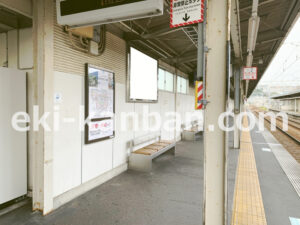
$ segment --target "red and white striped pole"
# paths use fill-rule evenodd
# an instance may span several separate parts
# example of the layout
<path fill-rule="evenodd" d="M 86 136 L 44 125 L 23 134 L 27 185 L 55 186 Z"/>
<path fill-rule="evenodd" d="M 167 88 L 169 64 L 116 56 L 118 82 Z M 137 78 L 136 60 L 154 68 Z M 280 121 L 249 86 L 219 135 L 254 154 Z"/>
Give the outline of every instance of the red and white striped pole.
<path fill-rule="evenodd" d="M 202 110 L 203 108 L 203 102 L 202 104 L 203 96 L 203 82 L 197 81 L 196 80 L 195 91 L 195 109 L 198 110 Z"/>

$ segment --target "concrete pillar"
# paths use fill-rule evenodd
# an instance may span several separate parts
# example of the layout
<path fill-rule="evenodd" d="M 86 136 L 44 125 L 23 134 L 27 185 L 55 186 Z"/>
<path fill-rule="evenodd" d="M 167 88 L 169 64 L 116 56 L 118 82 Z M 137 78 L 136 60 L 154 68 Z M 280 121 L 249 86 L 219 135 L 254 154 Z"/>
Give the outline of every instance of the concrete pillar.
<path fill-rule="evenodd" d="M 227 50 L 226 48 L 228 33 L 228 1 L 209 0 L 207 8 L 207 19 L 206 46 L 210 49 L 207 55 L 207 64 L 206 97 L 209 102 L 206 108 L 204 117 L 205 121 L 204 144 L 204 208 L 203 224 L 208 225 L 220 225 L 225 224 L 226 216 L 226 162 L 226 148 L 225 144 L 226 136 L 225 132 L 220 129 L 218 125 L 218 119 L 221 113 L 226 112 L 226 54 Z"/>
<path fill-rule="evenodd" d="M 34 67 L 33 71 L 34 75 L 34 102 L 39 108 L 39 114 L 40 118 L 45 112 L 53 113 L 53 33 L 53 17 L 54 1 L 50 0 L 33 0 L 33 35 L 34 57 Z M 44 215 L 52 211 L 53 207 L 53 139 L 53 135 L 52 131 L 46 131 L 40 125 L 39 131 L 34 133 L 34 149 L 33 160 L 34 164 L 33 175 L 33 210 L 38 210 L 42 211 Z M 53 121 L 52 116 L 47 119 L 48 126 L 52 127 Z"/>

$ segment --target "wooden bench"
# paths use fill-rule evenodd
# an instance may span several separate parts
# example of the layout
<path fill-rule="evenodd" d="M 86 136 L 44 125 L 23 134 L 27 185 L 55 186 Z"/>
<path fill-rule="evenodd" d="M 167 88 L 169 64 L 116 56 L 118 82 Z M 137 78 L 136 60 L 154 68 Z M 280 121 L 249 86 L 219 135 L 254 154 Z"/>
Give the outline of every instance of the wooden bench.
<path fill-rule="evenodd" d="M 195 141 L 197 139 L 197 135 L 203 133 L 203 129 L 200 126 L 198 122 L 199 121 L 192 121 L 191 124 L 192 125 L 188 127 L 184 124 L 181 125 L 182 131 L 182 140 L 191 141 Z"/>
<path fill-rule="evenodd" d="M 151 137 L 147 136 L 146 138 L 139 138 L 135 139 L 130 142 L 131 152 L 130 156 L 129 157 L 129 169 L 137 170 L 139 171 L 148 172 L 152 170 L 152 160 L 155 158 L 168 151 L 170 154 L 175 155 L 176 142 L 171 141 L 161 140 L 161 136 L 157 136 Z M 141 145 L 150 142 L 154 142 L 139 149 L 135 150 L 133 149 Z"/>

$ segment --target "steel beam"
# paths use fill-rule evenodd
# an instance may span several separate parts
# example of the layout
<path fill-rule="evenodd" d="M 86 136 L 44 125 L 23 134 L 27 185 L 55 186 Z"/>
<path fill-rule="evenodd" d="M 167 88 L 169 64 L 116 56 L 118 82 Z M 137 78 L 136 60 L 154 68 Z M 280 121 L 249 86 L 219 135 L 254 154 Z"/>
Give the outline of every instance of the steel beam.
<path fill-rule="evenodd" d="M 276 0 L 266 0 L 266 1 L 259 3 L 258 6 L 262 6 L 273 2 Z M 248 10 L 252 8 L 252 5 L 251 5 L 247 7 L 245 7 L 240 9 L 240 11 L 243 11 Z"/>
<path fill-rule="evenodd" d="M 163 26 L 165 27 L 155 30 L 150 30 L 150 33 L 148 33 L 144 35 L 141 36 L 145 39 L 155 39 L 160 37 L 174 32 L 180 31 L 183 29 L 181 28 L 175 28 L 171 29 L 168 27 L 167 27 Z"/>
<path fill-rule="evenodd" d="M 172 61 L 180 63 L 193 62 L 197 61 L 197 51 L 192 51 L 188 52 L 183 55 L 173 58 L 172 57 Z"/>
<path fill-rule="evenodd" d="M 231 38 L 233 46 L 234 53 L 236 58 L 242 58 L 242 47 L 241 36 L 240 25 L 239 6 L 239 1 L 237 0 L 232 0 L 231 11 Z"/>

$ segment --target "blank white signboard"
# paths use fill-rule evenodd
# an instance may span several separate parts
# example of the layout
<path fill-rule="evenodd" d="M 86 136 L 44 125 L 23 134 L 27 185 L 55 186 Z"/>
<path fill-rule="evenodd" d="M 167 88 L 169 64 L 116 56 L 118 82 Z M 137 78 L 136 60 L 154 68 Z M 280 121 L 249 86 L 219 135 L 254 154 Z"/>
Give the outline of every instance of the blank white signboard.
<path fill-rule="evenodd" d="M 154 59 L 143 53 L 131 47 L 130 52 L 130 100 L 137 100 L 154 101 L 158 101 L 158 62 Z"/>
<path fill-rule="evenodd" d="M 0 68 L 0 204 L 4 203 L 27 194 L 27 148 L 26 132 L 19 132 L 13 129 L 11 123 L 12 114 L 19 111 L 26 112 L 26 73 L 15 69 Z"/>

